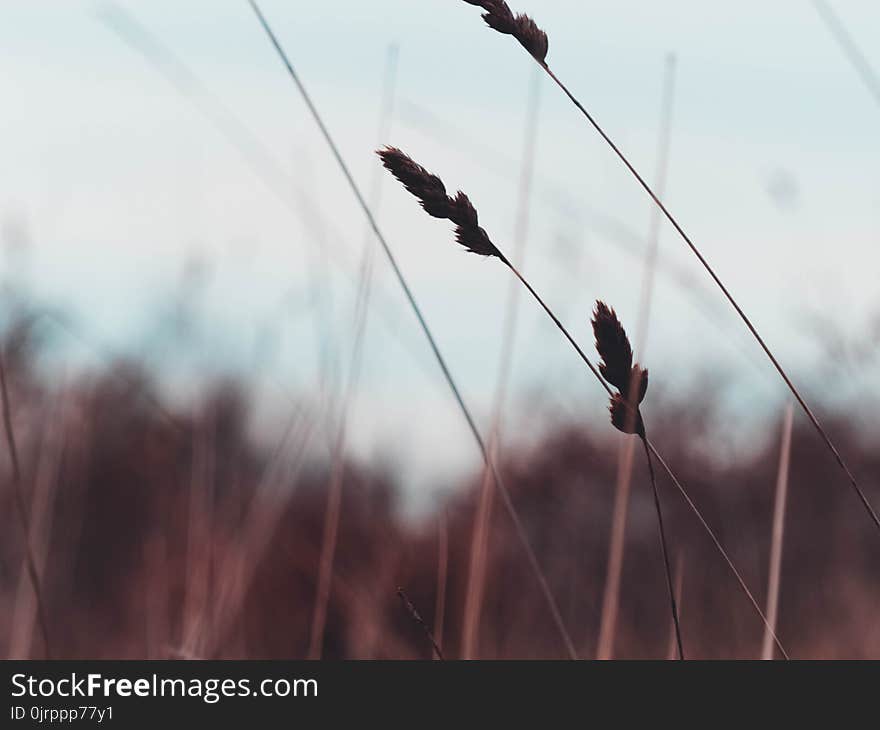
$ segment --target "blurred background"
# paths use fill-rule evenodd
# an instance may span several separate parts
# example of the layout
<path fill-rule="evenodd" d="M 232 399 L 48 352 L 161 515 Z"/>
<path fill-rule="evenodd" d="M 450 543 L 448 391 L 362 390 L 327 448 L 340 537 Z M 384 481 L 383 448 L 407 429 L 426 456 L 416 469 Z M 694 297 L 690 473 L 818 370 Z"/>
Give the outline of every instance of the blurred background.
<path fill-rule="evenodd" d="M 116 657 L 430 657 L 431 645 L 394 594 L 402 586 L 449 657 L 563 657 L 566 652 L 507 514 L 483 479 L 481 455 L 410 308 L 329 149 L 247 2 L 62 2 L 5 0 L 0 6 L 0 263 L 4 367 L 19 476 L 5 447 L 0 458 L 7 528 L 0 540 L 0 643 L 12 657 Z M 518 297 L 504 266 L 462 252 L 445 221 L 432 220 L 378 164 L 374 149 L 392 143 L 472 199 L 493 241 L 513 258 L 588 353 L 594 353 L 589 317 L 596 298 L 615 306 L 652 378 L 644 410 L 653 439 L 730 554 L 763 612 L 776 600 L 778 637 L 794 658 L 880 656 L 877 569 L 880 539 L 831 456 L 800 410 L 785 427 L 790 393 L 698 263 L 604 143 L 515 41 L 487 30 L 474 6 L 452 0 L 321 3 L 267 0 L 260 4 L 369 200 L 481 433 L 494 445 L 505 481 L 580 656 L 667 657 L 671 629 L 647 470 L 637 451 L 629 496 L 620 495 L 627 440 L 608 424 L 605 394 L 533 300 Z M 825 424 L 872 501 L 880 503 L 877 395 L 880 378 L 880 190 L 877 186 L 880 6 L 862 1 L 709 3 L 521 1 L 512 10 L 530 13 L 550 37 L 549 63 L 651 181 L 740 302 Z M 754 658 L 766 654 L 763 622 L 675 488 L 660 476 L 688 656 Z M 615 507 L 625 515 L 619 596 L 609 587 Z"/>

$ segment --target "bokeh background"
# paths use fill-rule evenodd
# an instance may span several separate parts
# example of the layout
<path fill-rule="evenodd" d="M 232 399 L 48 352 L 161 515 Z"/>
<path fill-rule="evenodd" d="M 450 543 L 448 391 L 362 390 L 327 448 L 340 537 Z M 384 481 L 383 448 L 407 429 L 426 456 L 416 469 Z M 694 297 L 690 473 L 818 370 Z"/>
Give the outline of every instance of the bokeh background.
<path fill-rule="evenodd" d="M 366 222 L 319 132 L 246 2 L 5 2 L 0 5 L 0 231 L 6 366 L 25 495 L 54 656 L 303 656 L 309 654 L 329 483 L 336 467 L 344 472 L 338 544 L 322 656 L 430 656 L 430 647 L 396 600 L 401 584 L 456 657 L 481 475 L 481 456 Z M 849 35 L 844 43 L 822 4 L 803 2 L 717 4 L 544 1 L 513 6 L 532 15 L 550 36 L 550 63 L 650 180 L 665 175 L 665 198 L 824 419 L 873 500 L 880 502 L 876 396 L 880 378 L 880 210 L 877 76 L 880 9 L 875 3 L 837 0 L 831 8 Z M 653 217 L 650 201 L 598 137 L 516 43 L 486 29 L 473 6 L 451 0 L 315 3 L 269 0 L 261 4 L 365 192 L 481 429 L 492 426 L 511 276 L 502 266 L 467 255 L 453 243 L 448 224 L 429 218 L 377 164 L 376 146 L 393 143 L 472 198 L 492 239 L 507 252 L 522 242 L 521 267 L 589 353 L 592 302 L 603 298 L 634 329 Z M 659 254 L 649 330 L 639 356 L 652 372 L 646 414 L 657 442 L 716 529 L 763 606 L 782 414 L 791 397 L 763 354 L 670 226 L 658 227 Z M 604 393 L 532 300 L 521 300 L 498 455 L 581 654 L 595 655 L 621 437 L 607 423 Z M 879 539 L 817 435 L 796 411 L 780 600 L 779 635 L 794 656 L 878 656 L 876 557 Z M 759 656 L 763 627 L 686 509 L 666 484 L 674 548 L 682 576 L 683 628 L 691 655 Z M 561 656 L 563 651 L 505 516 L 496 505 L 478 656 Z M 636 462 L 616 654 L 666 657 L 669 629 L 647 475 Z M 24 565 L 10 459 L 5 452 L 1 608 L 9 656 L 42 655 L 44 648 Z M 352 379 L 359 267 L 366 250 L 377 252 L 361 364 Z M 344 466 L 336 449 L 344 427 Z"/>

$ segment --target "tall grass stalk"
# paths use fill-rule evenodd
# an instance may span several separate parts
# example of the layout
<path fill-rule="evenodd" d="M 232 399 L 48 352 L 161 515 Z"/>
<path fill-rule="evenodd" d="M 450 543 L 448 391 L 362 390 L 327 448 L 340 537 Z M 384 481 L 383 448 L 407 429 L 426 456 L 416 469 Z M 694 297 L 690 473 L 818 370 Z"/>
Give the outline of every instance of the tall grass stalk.
<path fill-rule="evenodd" d="M 280 442 L 265 467 L 243 519 L 237 542 L 240 549 L 228 553 L 218 566 L 218 573 L 224 577 L 218 588 L 216 617 L 213 635 L 214 643 L 206 654 L 210 658 L 216 658 L 226 644 L 227 640 L 242 612 L 256 575 L 255 566 L 259 565 L 267 553 L 274 535 L 294 494 L 289 485 L 296 483 L 307 462 L 306 458 L 322 412 L 311 409 L 296 409 L 290 416 Z"/>
<path fill-rule="evenodd" d="M 475 658 L 478 642 L 479 624 L 485 588 L 488 557 L 488 543 L 495 489 L 491 469 L 484 468 L 473 524 L 464 605 L 462 615 L 462 627 L 460 657 L 466 660 Z M 497 461 L 497 439 L 494 429 L 490 433 L 488 447 L 492 459 Z"/>
<path fill-rule="evenodd" d="M 646 455 L 658 524 L 658 529 L 664 567 L 664 571 L 670 603 L 672 620 L 674 628 L 679 660 L 685 658 L 676 597 L 672 579 L 668 544 L 665 532 L 661 503 L 655 477 L 653 462 L 646 438 L 642 437 L 642 442 Z"/>
<path fill-rule="evenodd" d="M 397 594 L 404 608 L 412 620 L 422 631 L 430 643 L 438 660 L 444 660 L 444 655 L 427 624 L 401 587 L 398 587 Z"/>
<path fill-rule="evenodd" d="M 627 421 L 626 411 L 630 410 L 627 399 L 618 393 L 614 393 L 604 377 L 551 309 L 519 271 L 490 239 L 485 230 L 478 225 L 478 214 L 466 194 L 460 191 L 453 197 L 446 194 L 446 189 L 441 180 L 416 163 L 398 148 L 388 147 L 377 152 L 384 165 L 420 202 L 424 210 L 433 217 L 451 220 L 455 225 L 456 241 L 470 253 L 496 258 L 507 266 L 543 309 L 612 399 L 612 423 L 620 429 Z M 766 617 L 717 537 L 668 465 L 646 436 L 642 419 L 638 418 L 637 433 L 642 438 L 648 458 L 653 456 L 668 475 L 684 498 L 690 510 L 694 513 L 733 573 L 742 589 L 765 624 Z M 647 373 L 643 370 L 640 382 L 643 388 L 647 388 Z M 629 379 L 625 381 L 622 390 L 629 390 Z M 785 655 L 784 647 L 774 638 L 781 651 Z"/>
<path fill-rule="evenodd" d="M 66 443 L 66 403 L 65 390 L 62 386 L 53 400 L 52 407 L 42 428 L 30 501 L 29 519 L 31 538 L 30 542 L 38 575 L 44 575 L 48 561 L 59 481 Z M 39 618 L 35 597 L 32 589 L 26 557 L 23 557 L 15 597 L 9 653 L 10 659 L 27 659 L 31 656 L 35 626 Z"/>
<path fill-rule="evenodd" d="M 8 391 L 4 356 L 0 352 L 0 396 L 2 396 L 2 412 L 5 435 L 12 468 L 13 496 L 17 518 L 22 535 L 22 543 L 26 567 L 36 603 L 38 623 L 43 641 L 45 659 L 51 659 L 52 654 L 48 628 L 48 618 L 35 557 L 31 541 L 31 526 L 26 502 L 17 446 L 13 427 L 9 395 Z"/>
<path fill-rule="evenodd" d="M 490 469 L 484 468 L 479 502 L 474 524 L 468 579 L 463 618 L 461 659 L 472 659 L 477 648 L 482 604 L 485 589 L 488 546 L 495 487 Z M 538 127 L 538 116 L 540 96 L 540 74 L 536 71 L 530 81 L 529 96 L 520 175 L 513 249 L 513 259 L 521 266 L 525 254 L 531 208 Z M 508 289 L 493 405 L 489 441 L 490 453 L 496 457 L 501 448 L 501 427 L 511 373 L 518 324 L 521 289 L 512 278 Z"/>
<path fill-rule="evenodd" d="M 774 647 L 770 632 L 776 630 L 777 622 L 780 587 L 781 564 L 789 474 L 793 412 L 793 407 L 790 403 L 786 408 L 783 419 L 780 452 L 777 476 L 768 578 L 767 608 L 768 626 L 765 631 L 762 649 L 762 659 L 771 660 L 774 656 Z"/>
<path fill-rule="evenodd" d="M 640 405 L 646 395 L 648 386 L 648 371 L 637 362 L 633 363 L 633 352 L 626 332 L 613 309 L 599 301 L 594 309 L 592 321 L 597 350 L 601 358 L 599 369 L 605 381 L 616 388 L 618 392 L 612 395 L 610 405 L 611 422 L 614 427 L 626 434 L 637 435 L 641 440 L 645 451 L 654 502 L 672 619 L 675 628 L 679 659 L 684 659 L 683 645 L 672 579 L 668 547 L 660 498 L 657 488 L 653 462 L 648 446 L 645 423 L 640 410 Z"/>
<path fill-rule="evenodd" d="M 331 453 L 331 471 L 327 491 L 327 499 L 315 599 L 308 654 L 310 659 L 317 659 L 321 656 L 337 541 L 345 468 L 348 420 L 351 408 L 359 383 L 363 353 L 370 285 L 372 278 L 372 258 L 365 252 L 361 281 L 356 297 L 354 316 L 354 333 L 347 385 L 343 398 L 337 433 Z"/>
<path fill-rule="evenodd" d="M 537 200 L 552 209 L 556 215 L 579 227 L 581 213 L 586 214 L 588 228 L 599 236 L 598 240 L 611 244 L 629 257 L 644 262 L 651 243 L 633 228 L 630 223 L 572 196 L 568 185 L 558 180 L 543 177 L 539 180 Z M 736 324 L 736 331 L 723 306 L 716 298 L 712 289 L 693 276 L 687 268 L 659 258 L 656 262 L 656 271 L 663 274 L 678 286 L 680 293 L 692 300 L 694 310 L 703 317 L 717 335 L 716 341 L 720 346 L 736 352 L 769 385 L 776 386 L 776 376 L 765 368 L 764 358 L 751 349 Z M 513 158 L 481 141 L 477 141 L 466 132 L 447 120 L 409 100 L 401 100 L 400 108 L 403 121 L 414 130 L 451 149 L 467 155 L 468 160 L 500 179 L 509 180 L 516 163 Z M 568 260 L 559 259 L 567 275 L 576 280 L 577 268 Z M 663 221 L 662 212 L 651 203 L 659 220 Z"/>
<path fill-rule="evenodd" d="M 648 440 L 647 445 L 654 457 L 670 478 L 690 509 L 696 516 L 736 580 L 745 595 L 762 621 L 765 629 L 771 633 L 776 646 L 785 659 L 790 659 L 789 655 L 776 634 L 774 629 L 770 626 L 766 616 L 742 576 L 718 538 L 683 486 L 670 468 L 654 445 Z"/>
<path fill-rule="evenodd" d="M 625 439 L 619 451 L 618 467 L 604 591 L 599 636 L 597 643 L 597 660 L 613 658 L 614 644 L 619 606 L 620 580 L 624 557 L 626 525 L 635 447 L 634 439 Z M 643 359 L 649 324 L 658 257 L 660 226 L 659 210 L 652 205 L 648 243 L 644 263 L 635 339 L 636 343 L 635 354 Z M 664 190 L 668 171 L 668 167 L 675 74 L 675 56 L 669 55 L 664 66 L 664 77 L 656 179 L 657 190 Z"/>
<path fill-rule="evenodd" d="M 681 612 L 683 585 L 684 561 L 683 554 L 680 550 L 677 556 L 674 570 L 675 584 L 675 598 L 680 617 Z M 667 660 L 674 660 L 677 655 L 677 634 L 675 630 L 675 625 L 671 621 L 670 626 L 670 632 L 667 651 Z"/>
<path fill-rule="evenodd" d="M 327 492 L 327 502 L 308 654 L 309 658 L 316 659 L 321 657 L 336 546 L 344 476 L 347 425 L 353 400 L 359 384 L 363 359 L 363 351 L 373 286 L 374 250 L 369 229 L 365 233 L 362 249 L 360 273 L 353 316 L 353 334 L 347 386 L 341 408 L 339 428 L 331 458 L 331 472 Z M 382 101 L 379 114 L 378 135 L 380 140 L 390 133 L 396 89 L 398 50 L 396 46 L 391 46 L 388 51 L 384 74 Z M 375 171 L 371 180 L 370 209 L 377 213 L 381 200 L 381 176 Z"/>
<path fill-rule="evenodd" d="M 707 260 L 652 188 L 645 180 L 633 164 L 597 121 L 550 68 L 546 60 L 549 43 L 545 32 L 539 29 L 532 19 L 522 14 L 514 16 L 504 0 L 463 0 L 469 4 L 481 6 L 485 11 L 483 18 L 490 27 L 502 33 L 512 35 L 524 46 L 552 80 L 570 100 L 611 149 L 657 206 L 710 276 L 763 350 L 842 469 L 876 529 L 880 532 L 880 519 L 849 467 L 807 403 L 752 322 Z"/>
<path fill-rule="evenodd" d="M 203 427 L 194 431 L 187 520 L 186 575 L 182 615 L 182 635 L 180 647 L 187 652 L 201 654 L 211 643 L 211 631 L 213 614 L 216 604 L 212 596 L 213 533 L 215 524 L 215 496 L 216 454 L 214 440 L 216 420 L 210 409 L 202 418 Z"/>
<path fill-rule="evenodd" d="M 635 441 L 630 438 L 621 438 L 618 453 L 618 464 L 615 487 L 615 495 L 612 514 L 606 571 L 599 630 L 596 649 L 596 659 L 601 660 L 613 659 L 619 608 L 620 586 L 624 556 L 626 527 L 635 445 Z"/>
<path fill-rule="evenodd" d="M 344 458 L 345 431 L 346 427 L 344 421 L 339 428 L 339 435 L 333 449 L 332 464 L 325 511 L 314 604 L 307 659 L 320 659 L 322 655 L 324 635 L 333 574 L 333 567 L 337 542 L 345 464 Z"/>
<path fill-rule="evenodd" d="M 255 0 L 248 0 L 250 5 L 320 130 L 334 158 L 371 227 L 417 320 L 458 406 L 476 442 L 484 462 L 489 465 L 528 562 L 534 574 L 569 658 L 576 658 L 577 654 L 572 640 L 563 620 L 557 604 L 508 491 L 493 461 L 471 413 L 467 406 L 417 302 L 370 208 L 322 117 Z"/>

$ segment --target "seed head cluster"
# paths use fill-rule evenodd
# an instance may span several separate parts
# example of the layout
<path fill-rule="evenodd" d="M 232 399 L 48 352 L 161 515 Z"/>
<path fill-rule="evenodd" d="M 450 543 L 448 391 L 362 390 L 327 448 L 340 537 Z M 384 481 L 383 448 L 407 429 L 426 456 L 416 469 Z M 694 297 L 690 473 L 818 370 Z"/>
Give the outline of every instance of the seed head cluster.
<path fill-rule="evenodd" d="M 511 35 L 540 63 L 544 65 L 549 47 L 549 42 L 546 33 L 528 16 L 524 14 L 514 14 L 504 0 L 464 0 L 469 4 L 479 6 L 485 11 L 482 16 L 488 26 L 501 33 Z"/>
<path fill-rule="evenodd" d="M 597 301 L 593 314 L 592 323 L 597 350 L 602 360 L 598 368 L 606 381 L 619 390 L 611 398 L 610 409 L 612 424 L 620 431 L 645 437 L 644 425 L 638 406 L 644 398 L 648 387 L 648 371 L 637 363 L 633 365 L 633 352 L 625 331 L 614 310 L 601 301 Z"/>
<path fill-rule="evenodd" d="M 504 259 L 497 247 L 492 243 L 484 229 L 478 225 L 478 214 L 465 193 L 458 191 L 455 196 L 449 196 L 443 183 L 440 178 L 430 173 L 397 148 L 388 146 L 377 152 L 384 166 L 403 184 L 405 188 L 419 200 L 424 210 L 431 216 L 452 221 L 456 227 L 456 241 L 472 253 Z"/>

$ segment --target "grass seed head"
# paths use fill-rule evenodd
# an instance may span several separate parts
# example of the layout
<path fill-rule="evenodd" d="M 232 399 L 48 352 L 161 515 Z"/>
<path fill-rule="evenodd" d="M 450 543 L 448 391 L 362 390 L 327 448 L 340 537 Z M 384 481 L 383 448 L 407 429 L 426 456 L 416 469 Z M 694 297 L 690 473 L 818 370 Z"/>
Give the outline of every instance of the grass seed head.
<path fill-rule="evenodd" d="M 622 393 L 628 392 L 631 374 L 633 353 L 627 335 L 614 310 L 608 307 L 604 302 L 598 301 L 593 312 L 592 324 L 595 337 L 596 348 L 602 360 L 599 366 L 600 371 L 605 379 Z"/>
<path fill-rule="evenodd" d="M 544 64 L 549 48 L 549 41 L 546 33 L 528 16 L 524 14 L 514 15 L 504 0 L 464 0 L 469 4 L 479 6 L 485 11 L 482 16 L 487 25 L 493 29 L 503 34 L 512 35 L 539 63 Z"/>
<path fill-rule="evenodd" d="M 411 194 L 418 198 L 423 208 L 429 215 L 439 218 L 449 218 L 451 201 L 441 180 L 436 176 L 431 174 L 400 150 L 389 146 L 377 152 L 386 168 L 398 179 Z"/>
<path fill-rule="evenodd" d="M 614 310 L 601 301 L 597 301 L 593 314 L 592 323 L 597 349 L 602 360 L 599 365 L 599 369 L 605 379 L 620 392 L 612 396 L 610 407 L 612 423 L 619 431 L 644 436 L 644 425 L 638 407 L 646 395 L 648 384 L 648 371 L 637 363 L 633 364 L 633 352 L 627 335 Z M 636 408 L 635 418 L 630 411 L 631 406 Z"/>
<path fill-rule="evenodd" d="M 460 191 L 453 197 L 448 196 L 443 182 L 437 177 L 415 162 L 398 148 L 387 147 L 377 152 L 383 164 L 404 186 L 413 195 L 418 198 L 425 211 L 434 217 L 448 219 L 456 225 L 455 235 L 457 242 L 470 252 L 484 256 L 493 256 L 504 260 L 500 252 L 490 239 L 485 230 L 478 225 L 478 213 L 466 194 Z"/>

